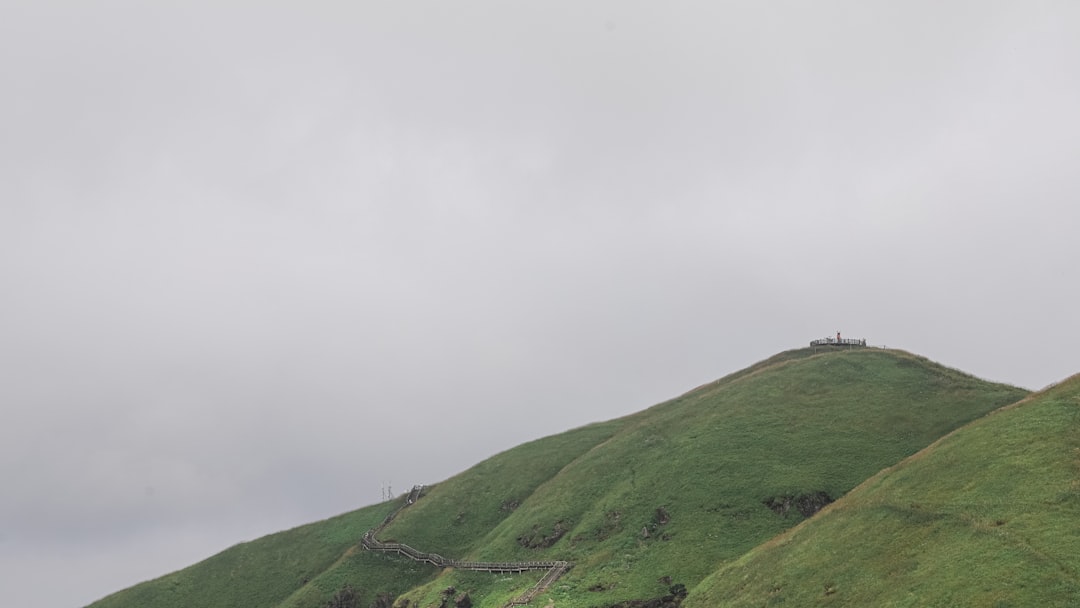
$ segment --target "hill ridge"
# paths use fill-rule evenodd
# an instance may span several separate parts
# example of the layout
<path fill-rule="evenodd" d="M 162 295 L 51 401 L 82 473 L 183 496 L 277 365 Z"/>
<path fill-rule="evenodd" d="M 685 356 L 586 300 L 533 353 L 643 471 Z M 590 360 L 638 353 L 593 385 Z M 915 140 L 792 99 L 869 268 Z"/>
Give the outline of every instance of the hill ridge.
<path fill-rule="evenodd" d="M 914 453 L 878 471 L 849 490 L 847 494 L 821 508 L 815 515 L 822 516 L 836 509 L 843 509 L 846 503 L 844 498 L 871 486 L 910 463 L 918 460 L 933 452 L 952 437 L 976 422 L 1022 406 L 1043 396 L 1058 387 L 1074 380 L 1080 382 L 1080 372 L 1058 382 L 1053 383 L 1018 400 L 990 411 L 948 432 Z M 766 547 L 781 544 L 800 533 L 803 528 L 812 524 L 813 520 L 808 518 L 763 543 L 758 547 Z M 894 351 L 907 354 L 916 359 L 924 359 L 920 356 L 901 350 Z M 781 362 L 787 364 L 792 360 Z M 816 357 L 827 353 L 811 356 Z"/>
<path fill-rule="evenodd" d="M 691 606 L 758 606 L 785 602 L 800 605 L 860 606 L 867 605 L 1080 606 L 1080 542 L 1074 534 L 1080 503 L 1080 373 L 1030 395 L 994 409 L 934 441 L 922 449 L 871 476 L 818 514 L 779 534 L 717 570 L 693 590 Z M 868 533 L 880 540 L 865 544 Z"/>
<path fill-rule="evenodd" d="M 566 608 L 647 604 L 694 589 L 707 577 L 811 514 L 801 510 L 779 511 L 770 503 L 782 498 L 821 494 L 839 498 L 881 470 L 924 448 L 949 431 L 1027 395 L 1028 391 L 984 380 L 901 350 L 870 348 L 823 352 L 803 348 L 789 350 L 641 411 L 527 442 L 499 453 L 440 483 L 417 487 L 397 499 L 230 549 L 191 568 L 150 581 L 94 604 L 95 608 L 274 606 L 278 608 L 318 608 L 349 599 L 357 606 L 447 606 L 456 601 L 446 591 L 455 588 L 468 594 L 478 608 L 508 608 L 547 598 Z M 518 577 L 487 572 L 543 571 L 543 576 Z M 553 568 L 562 561 L 573 570 Z"/>
<path fill-rule="evenodd" d="M 773 371 L 800 362 L 818 358 L 850 353 L 854 351 L 878 350 L 905 358 L 909 358 L 936 365 L 942 365 L 901 349 L 880 348 L 873 346 L 865 346 L 856 349 L 828 350 L 818 351 L 817 349 L 804 347 L 783 351 L 766 359 L 706 383 L 702 384 L 679 395 L 676 399 L 692 396 L 702 391 L 746 380 L 754 377 L 765 372 Z M 954 370 L 967 375 L 971 375 L 959 370 Z"/>
<path fill-rule="evenodd" d="M 1053 383 L 1018 400 L 990 411 L 948 432 L 918 451 L 879 471 L 851 489 L 848 494 L 855 493 L 862 488 L 867 487 L 899 469 L 932 453 L 948 440 L 978 421 L 993 417 L 1009 410 L 1016 409 L 1045 396 L 1058 387 L 1074 381 L 1080 382 L 1080 372 L 1059 382 Z M 825 512 L 842 505 L 839 500 L 826 506 L 821 511 Z M 784 532 L 781 536 L 791 533 L 809 521 L 809 519 Z"/>

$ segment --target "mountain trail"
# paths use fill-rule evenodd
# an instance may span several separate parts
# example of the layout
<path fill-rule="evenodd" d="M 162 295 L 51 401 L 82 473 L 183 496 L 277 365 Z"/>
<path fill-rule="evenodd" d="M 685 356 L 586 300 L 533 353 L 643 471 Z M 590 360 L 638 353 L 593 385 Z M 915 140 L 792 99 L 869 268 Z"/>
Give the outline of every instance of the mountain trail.
<path fill-rule="evenodd" d="M 536 570 L 547 570 L 546 574 L 528 591 L 504 604 L 503 608 L 528 605 L 537 595 L 543 592 L 573 566 L 572 562 L 562 561 L 492 562 L 474 562 L 449 559 L 437 554 L 420 551 L 402 543 L 380 541 L 376 538 L 396 517 L 404 509 L 414 504 L 421 496 L 425 486 L 417 485 L 412 488 L 403 504 L 392 512 L 377 526 L 365 532 L 360 541 L 360 545 L 366 550 L 381 552 L 395 552 L 416 561 L 427 563 L 433 566 L 497 573 L 517 573 Z"/>

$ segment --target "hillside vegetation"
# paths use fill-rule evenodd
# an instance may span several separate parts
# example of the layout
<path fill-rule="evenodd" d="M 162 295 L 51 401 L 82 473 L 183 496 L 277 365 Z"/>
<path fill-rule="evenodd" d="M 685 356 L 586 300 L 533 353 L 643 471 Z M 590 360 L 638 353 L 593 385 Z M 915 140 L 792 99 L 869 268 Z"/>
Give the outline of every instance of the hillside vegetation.
<path fill-rule="evenodd" d="M 917 452 L 949 432 L 1027 394 L 1018 388 L 986 382 L 902 351 L 861 349 L 816 353 L 805 348 L 784 353 L 636 414 L 527 443 L 495 456 L 454 477 L 430 487 L 423 498 L 403 511 L 379 537 L 452 558 L 486 561 L 569 560 L 576 566 L 533 603 L 539 606 L 606 606 L 667 595 L 681 584 L 690 590 L 719 569 L 735 568 L 747 551 L 799 523 L 881 470 Z M 539 575 L 511 575 L 438 569 L 394 555 L 361 551 L 358 538 L 398 505 L 382 504 L 240 545 L 191 567 L 104 598 L 94 608 L 198 606 L 242 606 L 323 607 L 348 585 L 362 608 L 396 597 L 398 606 L 452 606 L 455 596 L 467 591 L 475 607 L 498 607 L 535 583 Z M 714 597 L 714 591 L 702 588 L 702 597 Z"/>
<path fill-rule="evenodd" d="M 1027 606 L 1080 606 L 1080 423 L 1080 376 L 966 426 L 909 459 L 871 479 L 813 519 L 753 551 L 708 578 L 689 597 L 686 608 L 722 606 L 982 606 L 999 608 Z"/>

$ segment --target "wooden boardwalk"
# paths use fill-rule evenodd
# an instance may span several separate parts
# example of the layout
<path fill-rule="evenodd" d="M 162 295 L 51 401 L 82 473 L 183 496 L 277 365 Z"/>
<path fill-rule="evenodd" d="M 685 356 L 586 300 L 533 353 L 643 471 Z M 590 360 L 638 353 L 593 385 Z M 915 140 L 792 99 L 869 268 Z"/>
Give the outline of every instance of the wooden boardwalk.
<path fill-rule="evenodd" d="M 436 567 L 448 567 L 466 570 L 481 571 L 496 573 L 519 573 L 528 571 L 545 570 L 546 574 L 531 588 L 522 595 L 507 602 L 502 608 L 527 605 L 538 595 L 545 590 L 572 567 L 572 563 L 565 561 L 488 562 L 477 562 L 448 559 L 438 554 L 421 551 L 402 543 L 380 541 L 375 537 L 388 526 L 402 510 L 415 503 L 421 496 L 424 486 L 418 485 L 413 487 L 403 504 L 392 512 L 377 526 L 365 532 L 360 541 L 361 546 L 369 551 L 398 553 L 415 561 L 426 563 Z"/>

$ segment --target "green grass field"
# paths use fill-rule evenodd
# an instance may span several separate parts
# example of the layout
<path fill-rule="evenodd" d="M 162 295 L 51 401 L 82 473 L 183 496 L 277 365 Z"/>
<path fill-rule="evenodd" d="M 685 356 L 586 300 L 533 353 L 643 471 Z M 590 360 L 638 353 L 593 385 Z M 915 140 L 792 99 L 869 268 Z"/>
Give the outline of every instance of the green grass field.
<path fill-rule="evenodd" d="M 1080 606 L 1080 402 L 1080 378 L 1073 379 L 972 423 L 897 466 L 875 476 L 821 514 L 713 574 L 692 593 L 686 608 L 721 606 L 981 606 L 998 608 L 1028 606 Z"/>
<path fill-rule="evenodd" d="M 955 429 L 1027 394 L 1022 389 L 989 383 L 899 350 L 859 349 L 818 353 L 804 349 L 789 351 L 636 414 L 527 443 L 497 455 L 456 476 L 432 486 L 419 502 L 406 510 L 380 536 L 448 557 L 489 561 L 566 559 L 576 567 L 533 603 L 585 608 L 665 595 L 674 583 L 693 589 L 687 601 L 710 606 L 718 573 L 734 571 L 754 548 L 803 521 L 816 504 L 841 497 L 878 472 L 915 453 Z M 95 604 L 94 608 L 197 606 L 260 606 L 321 607 L 347 583 L 359 593 L 359 606 L 366 608 L 383 592 L 413 606 L 438 606 L 447 587 L 469 592 L 476 607 L 495 607 L 531 586 L 542 574 L 498 575 L 437 569 L 394 556 L 364 552 L 355 547 L 360 535 L 395 507 L 386 503 L 240 545 L 189 568 L 118 593 Z M 841 577 L 830 584 L 848 585 Z"/>

